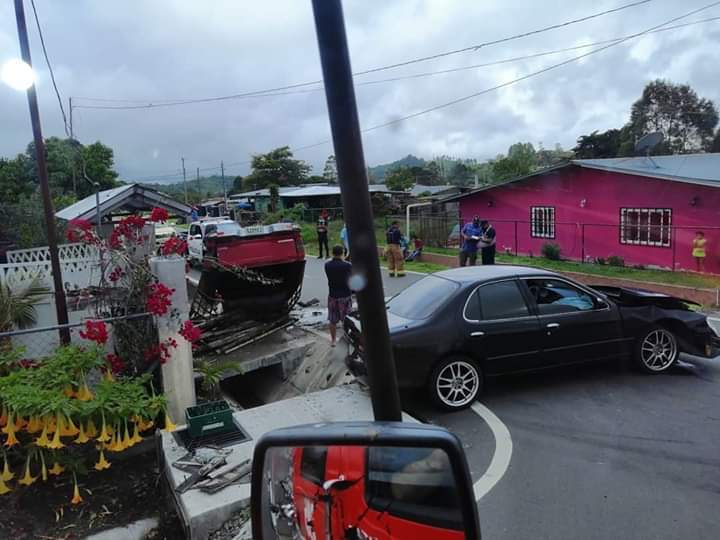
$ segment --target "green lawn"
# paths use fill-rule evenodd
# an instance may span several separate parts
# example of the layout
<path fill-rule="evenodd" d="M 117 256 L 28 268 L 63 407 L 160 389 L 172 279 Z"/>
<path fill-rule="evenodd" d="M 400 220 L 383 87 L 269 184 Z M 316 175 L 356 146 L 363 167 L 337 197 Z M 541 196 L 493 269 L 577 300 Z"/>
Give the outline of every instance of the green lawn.
<path fill-rule="evenodd" d="M 511 256 L 499 254 L 497 258 L 498 263 L 522 265 L 562 272 L 576 272 L 613 278 L 627 279 L 645 282 L 664 283 L 668 284 L 702 288 L 720 288 L 720 277 L 703 275 L 689 272 L 677 272 L 593 264 L 586 264 L 570 261 L 552 261 L 541 257 Z M 318 255 L 317 237 L 314 224 L 302 224 L 302 235 L 309 255 Z M 406 263 L 406 269 L 419 272 L 430 273 L 446 269 L 450 266 L 425 262 Z M 341 244 L 339 235 L 343 222 L 335 221 L 329 224 L 329 245 Z M 376 236 L 379 246 L 385 246 L 385 218 L 377 218 L 375 222 Z M 459 250 L 450 248 L 439 248 L 427 247 L 423 250 L 428 253 L 435 253 L 456 257 Z"/>

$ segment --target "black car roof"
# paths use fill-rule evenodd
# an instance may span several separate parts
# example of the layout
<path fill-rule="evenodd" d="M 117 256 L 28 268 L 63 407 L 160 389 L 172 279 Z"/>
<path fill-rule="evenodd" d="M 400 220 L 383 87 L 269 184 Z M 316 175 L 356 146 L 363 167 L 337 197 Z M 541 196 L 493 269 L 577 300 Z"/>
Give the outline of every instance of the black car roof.
<path fill-rule="evenodd" d="M 523 266 L 509 265 L 489 265 L 487 266 L 479 266 L 455 268 L 438 272 L 435 275 L 461 283 L 473 282 L 519 276 L 545 276 L 550 275 L 557 276 L 558 274 L 547 270 Z"/>

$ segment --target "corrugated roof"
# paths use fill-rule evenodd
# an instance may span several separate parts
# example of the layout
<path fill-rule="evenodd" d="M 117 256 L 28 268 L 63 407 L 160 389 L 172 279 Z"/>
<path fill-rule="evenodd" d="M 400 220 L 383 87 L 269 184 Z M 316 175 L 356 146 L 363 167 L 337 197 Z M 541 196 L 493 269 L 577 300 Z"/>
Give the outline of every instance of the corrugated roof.
<path fill-rule="evenodd" d="M 340 189 L 338 185 L 312 184 L 311 185 L 299 186 L 279 187 L 279 196 L 291 198 L 296 198 L 340 195 Z M 270 197 L 269 189 L 261 189 L 231 195 L 233 200 L 246 198 L 259 197 Z M 389 190 L 385 184 L 369 184 L 369 191 L 372 193 L 380 192 L 385 193 L 402 193 Z"/>
<path fill-rule="evenodd" d="M 99 192 L 100 206 L 101 215 L 106 215 L 119 210 L 129 211 L 144 210 L 149 210 L 155 206 L 164 208 L 175 215 L 190 215 L 190 206 L 180 202 L 165 194 L 139 184 L 128 184 Z M 97 203 L 95 195 L 93 194 L 61 210 L 55 214 L 58 219 L 69 220 L 80 218 L 88 220 L 92 222 L 96 222 Z"/>
<path fill-rule="evenodd" d="M 572 160 L 574 164 L 585 167 L 658 178 L 720 187 L 720 153 L 706 153 L 702 154 L 669 155 L 646 157 L 615 158 L 603 159 L 588 159 Z"/>
<path fill-rule="evenodd" d="M 452 185 L 429 185 L 415 184 L 410 191 L 411 196 L 418 196 L 426 192 L 432 195 L 446 191 L 455 190 L 460 189 L 456 186 Z"/>

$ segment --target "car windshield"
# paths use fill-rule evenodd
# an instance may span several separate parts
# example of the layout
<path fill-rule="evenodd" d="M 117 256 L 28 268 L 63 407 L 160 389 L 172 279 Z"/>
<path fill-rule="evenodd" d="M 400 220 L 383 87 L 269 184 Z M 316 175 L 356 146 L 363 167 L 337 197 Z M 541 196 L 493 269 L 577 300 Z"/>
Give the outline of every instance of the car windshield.
<path fill-rule="evenodd" d="M 431 275 L 424 278 L 401 292 L 390 300 L 387 305 L 390 312 L 403 318 L 419 320 L 427 318 L 459 288 L 459 283 L 440 277 Z"/>

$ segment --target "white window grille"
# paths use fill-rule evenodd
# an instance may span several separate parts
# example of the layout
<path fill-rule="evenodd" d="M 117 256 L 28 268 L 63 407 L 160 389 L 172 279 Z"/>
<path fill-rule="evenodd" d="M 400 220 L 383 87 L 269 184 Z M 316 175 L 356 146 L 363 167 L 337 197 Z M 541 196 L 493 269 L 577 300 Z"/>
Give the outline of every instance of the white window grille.
<path fill-rule="evenodd" d="M 540 238 L 544 238 L 555 239 L 555 207 L 531 207 L 531 237 Z"/>
<path fill-rule="evenodd" d="M 670 247 L 671 243 L 672 209 L 646 208 L 621 208 L 620 215 L 620 244 L 626 244 L 665 247 Z"/>

